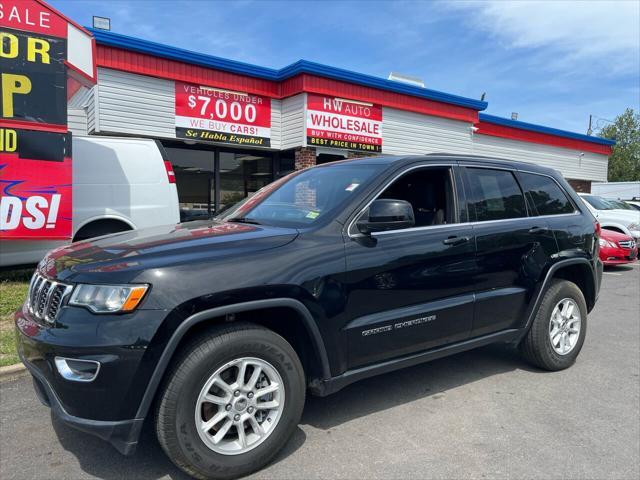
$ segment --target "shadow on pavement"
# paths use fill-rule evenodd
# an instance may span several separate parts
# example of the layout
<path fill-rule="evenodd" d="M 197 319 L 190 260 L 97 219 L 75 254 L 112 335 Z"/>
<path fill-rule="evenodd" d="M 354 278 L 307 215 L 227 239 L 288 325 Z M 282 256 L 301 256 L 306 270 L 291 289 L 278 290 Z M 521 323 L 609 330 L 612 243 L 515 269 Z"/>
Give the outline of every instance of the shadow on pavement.
<path fill-rule="evenodd" d="M 88 474 L 106 480 L 120 480 L 124 478 L 129 478 L 139 480 L 154 480 L 167 476 L 174 480 L 188 480 L 193 478 L 183 472 L 170 461 L 158 443 L 152 425 L 145 424 L 136 453 L 129 457 L 123 456 L 107 443 L 97 438 L 76 430 L 62 423 L 52 416 L 53 427 L 63 448 L 74 455 L 77 459 L 82 470 Z M 303 445 L 306 439 L 306 434 L 298 427 L 289 442 L 270 464 L 273 465 L 286 458 Z"/>
<path fill-rule="evenodd" d="M 629 271 L 634 269 L 634 264 L 638 264 L 635 262 L 633 263 L 628 264 L 612 265 L 605 265 L 604 267 L 604 271 L 607 272 L 620 272 Z"/>
<path fill-rule="evenodd" d="M 324 398 L 308 397 L 301 423 L 326 430 L 351 420 L 430 396 L 437 398 L 448 390 L 491 376 L 515 370 L 525 370 L 535 372 L 543 372 L 527 365 L 520 357 L 516 350 L 503 345 L 493 345 L 460 354 L 363 380 L 349 386 L 333 395 Z"/>
<path fill-rule="evenodd" d="M 538 371 L 527 366 L 514 350 L 501 345 L 487 347 L 364 380 L 352 385 L 333 395 L 324 398 L 308 397 L 301 423 L 326 430 L 345 422 L 422 398 L 441 395 L 448 390 L 487 377 L 519 369 Z M 174 480 L 185 480 L 190 478 L 170 462 L 159 445 L 150 424 L 145 424 L 136 453 L 130 457 L 122 456 L 104 441 L 75 430 L 52 418 L 52 424 L 62 446 L 76 457 L 83 471 L 93 476 L 107 480 L 134 478 L 138 480 L 154 480 L 166 476 Z M 271 464 L 277 463 L 297 451 L 305 443 L 306 435 L 299 427 L 291 439 Z"/>

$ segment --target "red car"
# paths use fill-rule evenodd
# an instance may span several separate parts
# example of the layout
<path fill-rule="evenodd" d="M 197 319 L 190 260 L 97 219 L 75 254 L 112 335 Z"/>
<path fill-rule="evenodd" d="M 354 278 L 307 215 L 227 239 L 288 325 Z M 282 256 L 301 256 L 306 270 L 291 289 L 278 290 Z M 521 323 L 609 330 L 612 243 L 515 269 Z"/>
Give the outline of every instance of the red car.
<path fill-rule="evenodd" d="M 638 247 L 635 240 L 628 235 L 605 229 L 602 229 L 599 244 L 600 247 L 599 256 L 604 265 L 617 265 L 630 263 L 636 261 L 638 254 Z"/>

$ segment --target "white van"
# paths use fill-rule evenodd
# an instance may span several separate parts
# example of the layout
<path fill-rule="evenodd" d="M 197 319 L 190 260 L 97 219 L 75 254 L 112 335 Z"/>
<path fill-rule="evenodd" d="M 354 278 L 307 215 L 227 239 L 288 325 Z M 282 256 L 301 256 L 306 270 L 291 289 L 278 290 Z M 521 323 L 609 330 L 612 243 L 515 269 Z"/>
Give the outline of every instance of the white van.
<path fill-rule="evenodd" d="M 73 174 L 73 242 L 116 232 L 161 225 L 179 223 L 180 219 L 178 198 L 174 172 L 162 146 L 157 140 L 145 139 L 90 136 L 73 136 L 72 142 Z M 0 267 L 16 265 L 37 263 L 49 250 L 69 242 L 65 241 L 3 240 L 0 244 Z"/>

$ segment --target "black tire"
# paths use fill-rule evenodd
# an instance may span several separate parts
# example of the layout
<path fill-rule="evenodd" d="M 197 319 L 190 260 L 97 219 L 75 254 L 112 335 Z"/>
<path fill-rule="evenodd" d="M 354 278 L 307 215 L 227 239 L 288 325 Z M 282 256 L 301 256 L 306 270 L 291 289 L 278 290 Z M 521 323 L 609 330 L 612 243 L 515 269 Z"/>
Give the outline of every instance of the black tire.
<path fill-rule="evenodd" d="M 574 363 L 583 345 L 587 329 L 587 306 L 582 292 L 576 284 L 567 280 L 555 279 L 544 294 L 531 326 L 527 334 L 520 345 L 520 350 L 526 360 L 533 365 L 545 370 L 554 371 L 566 369 Z M 581 324 L 577 342 L 571 351 L 563 356 L 554 350 L 550 337 L 549 330 L 552 312 L 557 304 L 566 297 L 573 300 L 579 308 Z"/>
<path fill-rule="evenodd" d="M 230 479 L 249 474 L 265 466 L 286 443 L 298 425 L 304 405 L 306 388 L 303 368 L 297 354 L 286 340 L 272 331 L 253 324 L 235 324 L 215 327 L 195 339 L 182 349 L 165 379 L 163 389 L 157 403 L 155 423 L 157 436 L 160 444 L 173 463 L 187 473 L 199 479 Z M 199 436 L 194 418 L 195 406 L 200 391 L 209 377 L 219 368 L 231 361 L 242 357 L 255 357 L 270 363 L 281 376 L 285 389 L 285 402 L 281 416 L 272 433 L 260 444 L 248 452 L 235 455 L 227 455 L 216 452 L 208 447 Z"/>

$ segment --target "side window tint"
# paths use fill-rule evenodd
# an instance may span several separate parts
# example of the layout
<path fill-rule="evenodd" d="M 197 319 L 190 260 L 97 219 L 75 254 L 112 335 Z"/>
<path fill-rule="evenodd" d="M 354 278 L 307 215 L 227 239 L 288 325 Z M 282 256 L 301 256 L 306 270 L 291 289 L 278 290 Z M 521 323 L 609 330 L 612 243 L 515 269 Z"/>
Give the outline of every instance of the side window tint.
<path fill-rule="evenodd" d="M 450 167 L 428 167 L 412 171 L 403 175 L 386 188 L 379 196 L 380 199 L 389 199 L 404 200 L 410 203 L 413 209 L 415 218 L 415 226 L 420 227 L 455 223 L 455 215 L 451 171 Z"/>
<path fill-rule="evenodd" d="M 522 184 L 528 199 L 535 207 L 539 215 L 556 215 L 561 214 L 572 213 L 576 210 L 573 205 L 561 188 L 551 178 L 540 175 L 525 173 L 519 173 Z"/>
<path fill-rule="evenodd" d="M 512 172 L 508 171 L 478 168 L 466 168 L 470 191 L 470 203 L 476 214 L 476 221 L 496 220 L 523 217 L 527 216 L 524 196 Z"/>

